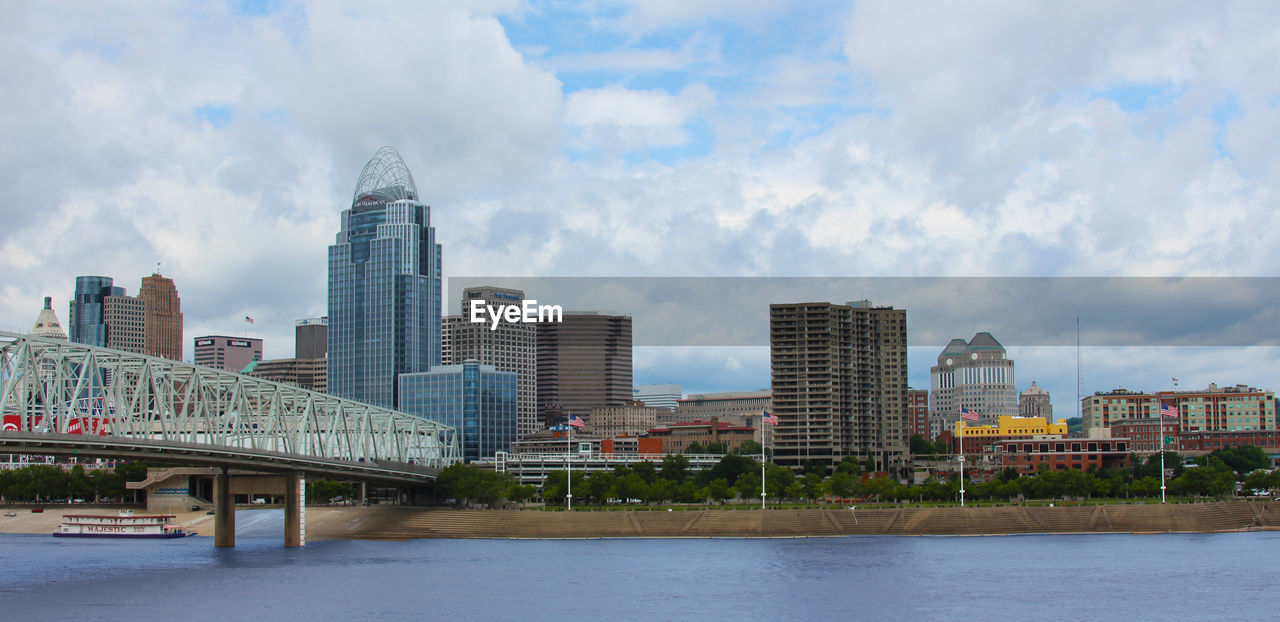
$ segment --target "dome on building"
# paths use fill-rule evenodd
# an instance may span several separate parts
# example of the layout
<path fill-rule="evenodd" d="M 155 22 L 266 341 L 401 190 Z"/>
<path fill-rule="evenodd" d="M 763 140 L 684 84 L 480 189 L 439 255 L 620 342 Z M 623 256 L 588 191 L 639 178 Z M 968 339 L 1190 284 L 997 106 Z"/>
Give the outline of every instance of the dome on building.
<path fill-rule="evenodd" d="M 397 150 L 389 146 L 384 146 L 378 150 L 361 171 L 353 196 L 353 203 L 362 197 L 371 194 L 388 201 L 403 200 L 418 200 L 418 193 L 411 173 Z"/>
<path fill-rule="evenodd" d="M 51 307 L 51 297 L 44 297 L 44 308 L 39 313 L 36 323 L 31 332 L 32 336 L 66 340 L 67 336 L 60 324 L 59 320 Z"/>

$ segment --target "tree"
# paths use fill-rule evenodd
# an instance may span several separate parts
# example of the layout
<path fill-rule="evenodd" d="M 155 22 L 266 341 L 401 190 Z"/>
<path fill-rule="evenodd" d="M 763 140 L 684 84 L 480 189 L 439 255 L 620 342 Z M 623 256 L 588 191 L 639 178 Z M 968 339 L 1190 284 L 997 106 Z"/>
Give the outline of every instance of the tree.
<path fill-rule="evenodd" d="M 853 478 L 847 473 L 838 471 L 829 478 L 827 485 L 830 492 L 833 496 L 844 498 L 849 498 L 854 496 L 855 492 L 855 484 Z"/>
<path fill-rule="evenodd" d="M 935 453 L 935 447 L 933 443 L 919 434 L 913 434 L 909 440 L 909 446 L 910 452 L 913 456 L 920 455 L 931 455 Z"/>
<path fill-rule="evenodd" d="M 727 443 L 720 441 L 711 442 L 706 445 L 704 449 L 705 453 L 715 455 L 724 455 L 729 453 Z M 693 451 L 688 453 L 694 453 Z"/>
<path fill-rule="evenodd" d="M 769 464 L 766 468 L 766 479 L 768 496 L 774 498 L 781 499 L 787 496 L 787 488 L 795 479 L 795 474 L 791 469 L 774 464 Z"/>
<path fill-rule="evenodd" d="M 700 443 L 695 442 L 688 445 L 683 449 L 684 453 L 693 454 L 697 454 L 712 453 L 702 446 Z"/>
<path fill-rule="evenodd" d="M 585 478 L 583 485 L 583 498 L 591 502 L 598 503 L 605 503 L 615 493 L 616 477 L 612 472 L 607 471 L 593 472 Z"/>
<path fill-rule="evenodd" d="M 616 480 L 615 489 L 617 497 L 625 503 L 629 503 L 633 500 L 644 500 L 649 494 L 648 489 L 649 485 L 636 473 L 632 472 Z"/>
<path fill-rule="evenodd" d="M 717 478 L 709 483 L 704 489 L 705 498 L 721 503 L 728 499 L 732 498 L 735 494 L 734 490 L 730 487 L 727 480 L 721 478 Z"/>
<path fill-rule="evenodd" d="M 799 480 L 801 497 L 811 500 L 823 495 L 825 491 L 825 487 L 823 479 L 821 475 L 814 473 L 807 473 Z"/>
<path fill-rule="evenodd" d="M 742 473 L 754 471 L 758 471 L 759 465 L 754 459 L 741 455 L 730 454 L 724 456 L 715 466 L 708 470 L 700 473 L 703 482 L 709 482 L 715 479 L 722 479 L 728 482 L 735 482 Z"/>
<path fill-rule="evenodd" d="M 846 456 L 839 464 L 836 469 L 837 472 L 845 473 L 851 476 L 859 476 L 862 472 L 862 465 L 854 456 Z"/>
<path fill-rule="evenodd" d="M 759 474 L 752 471 L 741 474 L 735 482 L 734 486 L 742 499 L 750 499 L 754 497 L 758 498 L 761 493 L 761 482 Z"/>
<path fill-rule="evenodd" d="M 746 440 L 739 444 L 739 446 L 732 452 L 736 454 L 748 456 L 760 456 L 763 452 L 763 447 L 760 443 L 753 440 Z"/>
<path fill-rule="evenodd" d="M 631 470 L 635 473 L 647 484 L 652 484 L 657 478 L 657 470 L 655 464 L 651 461 L 645 460 L 632 465 Z"/>
<path fill-rule="evenodd" d="M 1244 445 L 1239 447 L 1218 449 L 1210 453 L 1208 457 L 1201 458 L 1206 465 L 1209 458 L 1217 458 L 1233 471 L 1240 474 L 1246 474 L 1259 469 L 1267 469 L 1271 467 L 1270 461 L 1264 451 L 1259 447 L 1252 445 Z"/>
<path fill-rule="evenodd" d="M 669 454 L 663 457 L 660 475 L 661 479 L 679 483 L 683 482 L 687 478 L 687 474 L 689 463 L 688 458 L 681 454 Z"/>

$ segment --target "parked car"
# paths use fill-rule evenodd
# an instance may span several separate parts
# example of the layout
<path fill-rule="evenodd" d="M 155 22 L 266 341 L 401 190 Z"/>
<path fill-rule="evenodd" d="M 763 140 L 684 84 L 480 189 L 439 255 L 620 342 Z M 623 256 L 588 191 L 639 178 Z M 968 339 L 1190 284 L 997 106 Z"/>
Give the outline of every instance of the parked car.
<path fill-rule="evenodd" d="M 4 514 L 5 517 L 14 517 L 16 516 L 16 512 L 12 511 L 9 511 Z"/>
<path fill-rule="evenodd" d="M 32 513 L 43 513 L 44 509 L 41 507 L 36 507 L 31 510 Z"/>

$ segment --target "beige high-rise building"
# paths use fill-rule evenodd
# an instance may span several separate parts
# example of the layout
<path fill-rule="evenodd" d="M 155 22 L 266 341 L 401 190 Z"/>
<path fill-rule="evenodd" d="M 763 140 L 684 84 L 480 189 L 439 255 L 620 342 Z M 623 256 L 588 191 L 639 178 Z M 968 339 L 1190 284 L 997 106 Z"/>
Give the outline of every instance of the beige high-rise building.
<path fill-rule="evenodd" d="M 44 305 L 30 334 L 34 336 L 51 339 L 66 340 L 68 338 L 51 306 L 52 297 L 44 297 Z"/>
<path fill-rule="evenodd" d="M 137 353 L 144 353 L 145 343 L 145 302 L 140 298 L 113 295 L 102 297 L 102 321 L 107 326 L 106 347 Z"/>
<path fill-rule="evenodd" d="M 905 463 L 907 455 L 907 388 L 906 311 L 889 307 L 873 307 L 868 300 L 839 305 L 827 302 L 772 304 L 770 310 L 771 367 L 773 412 L 779 419 L 772 446 L 776 463 L 799 467 L 811 461 L 833 465 L 850 456 L 860 459 L 873 458 L 880 469 L 895 470 Z"/>
<path fill-rule="evenodd" d="M 173 280 L 155 273 L 147 277 L 142 278 L 138 297 L 144 302 L 144 354 L 182 361 L 183 351 L 183 318 L 180 298 Z"/>
<path fill-rule="evenodd" d="M 1033 381 L 1031 386 L 1019 395 L 1019 417 L 1040 417 L 1051 423 L 1055 422 L 1049 393 Z"/>
<path fill-rule="evenodd" d="M 445 316 L 442 326 L 442 360 L 444 365 L 462 365 L 468 360 L 475 360 L 485 365 L 492 365 L 498 371 L 515 372 L 517 385 L 517 438 L 524 438 L 543 428 L 537 409 L 538 395 L 536 324 L 500 320 L 496 327 L 487 322 L 477 323 L 470 321 L 470 301 L 478 300 L 494 308 L 523 304 L 524 292 L 519 290 L 485 286 L 464 289 L 462 296 L 461 316 Z"/>
<path fill-rule="evenodd" d="M 658 413 L 665 410 L 658 407 L 650 407 L 639 401 L 630 401 L 622 406 L 611 406 L 592 409 L 588 417 L 583 432 L 607 438 L 622 436 L 637 436 L 648 431 L 656 426 Z"/>

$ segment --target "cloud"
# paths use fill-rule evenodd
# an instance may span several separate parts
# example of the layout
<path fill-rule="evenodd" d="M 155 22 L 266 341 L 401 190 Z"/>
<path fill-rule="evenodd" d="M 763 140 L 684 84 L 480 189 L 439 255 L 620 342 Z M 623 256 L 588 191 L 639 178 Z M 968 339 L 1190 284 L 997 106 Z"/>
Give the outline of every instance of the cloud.
<path fill-rule="evenodd" d="M 619 154 L 635 150 L 655 149 L 685 145 L 691 140 L 687 125 L 699 112 L 714 103 L 715 93 L 704 84 L 692 84 L 673 95 L 660 90 L 635 90 L 613 85 L 598 89 L 582 89 L 569 96 L 566 108 L 567 123 L 577 131 L 572 144 L 583 150 L 599 149 L 610 154 Z"/>

